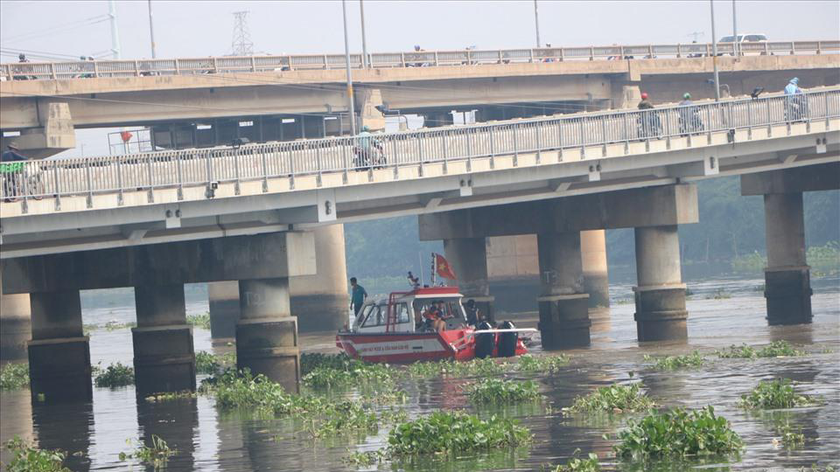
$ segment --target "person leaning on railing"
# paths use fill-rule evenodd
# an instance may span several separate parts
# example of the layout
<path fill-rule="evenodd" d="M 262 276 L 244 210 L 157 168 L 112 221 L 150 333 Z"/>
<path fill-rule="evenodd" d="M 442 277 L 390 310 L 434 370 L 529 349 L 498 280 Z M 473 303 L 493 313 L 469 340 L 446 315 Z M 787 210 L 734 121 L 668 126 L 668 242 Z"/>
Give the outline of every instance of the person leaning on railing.
<path fill-rule="evenodd" d="M 18 148 L 14 143 L 10 143 L 7 147 L 7 151 L 3 152 L 0 158 L 0 172 L 3 178 L 3 193 L 6 202 L 14 201 L 21 192 L 21 188 L 23 180 L 25 164 L 28 159 L 18 152 Z"/>

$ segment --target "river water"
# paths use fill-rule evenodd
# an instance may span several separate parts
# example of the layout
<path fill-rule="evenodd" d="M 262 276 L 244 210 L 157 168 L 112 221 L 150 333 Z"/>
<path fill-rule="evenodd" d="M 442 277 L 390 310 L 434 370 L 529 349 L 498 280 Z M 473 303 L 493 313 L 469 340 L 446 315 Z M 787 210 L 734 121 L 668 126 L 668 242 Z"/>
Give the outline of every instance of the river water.
<path fill-rule="evenodd" d="M 840 287 L 840 279 L 836 276 L 812 279 L 814 324 L 783 327 L 767 327 L 761 278 L 708 278 L 689 282 L 689 344 L 637 344 L 633 304 L 623 302 L 632 296 L 629 283 L 611 285 L 612 309 L 593 318 L 591 348 L 566 351 L 573 357 L 569 366 L 557 373 L 536 376 L 551 408 L 536 406 L 477 411 L 480 415 L 501 414 L 516 417 L 535 434 L 531 447 L 446 461 L 427 458 L 378 466 L 378 470 L 540 470 L 545 465 L 565 463 L 577 448 L 598 454 L 605 469 L 640 470 L 679 470 L 726 467 L 736 470 L 795 470 L 815 464 L 840 467 Z M 349 470 L 340 460 L 351 451 L 375 450 L 387 444 L 387 427 L 375 435 L 346 439 L 314 440 L 304 434 L 295 435 L 291 420 L 256 418 L 217 411 L 212 397 L 157 403 L 137 402 L 133 387 L 114 389 L 94 388 L 93 403 L 32 407 L 27 390 L 0 393 L 0 440 L 5 442 L 16 434 L 38 442 L 41 447 L 84 453 L 67 461 L 72 470 L 127 470 L 132 463 L 119 461 L 119 453 L 133 450 L 126 440 L 156 433 L 179 452 L 170 460 L 167 470 L 237 471 L 254 470 L 299 471 Z M 665 406 L 715 407 L 717 413 L 728 418 L 747 444 L 740 457 L 707 459 L 696 463 L 661 462 L 643 465 L 617 464 L 610 452 L 614 440 L 601 437 L 607 432 L 612 438 L 628 417 L 586 419 L 564 416 L 558 412 L 577 396 L 611 383 L 642 380 L 649 393 Z M 129 290 L 108 294 L 83 294 L 84 322 L 101 326 L 91 332 L 91 357 L 93 364 L 132 363 L 130 329 L 102 329 L 108 321 L 134 322 L 133 297 Z M 782 339 L 804 346 L 811 354 L 805 357 L 755 360 L 708 358 L 712 361 L 702 368 L 672 372 L 653 371 L 643 359 L 643 354 L 675 354 L 699 350 L 707 353 L 734 344 L 759 345 Z M 760 381 L 780 377 L 793 379 L 801 392 L 824 396 L 827 405 L 759 415 L 745 413 L 735 403 Z M 401 387 L 410 395 L 405 407 L 412 417 L 440 409 L 472 409 L 461 391 L 468 379 L 435 379 L 405 382 Z M 774 445 L 773 417 L 783 417 L 807 436 L 805 447 L 789 452 Z M 194 329 L 195 350 L 222 352 L 232 350 L 231 346 L 212 344 L 208 330 Z M 204 313 L 207 309 L 206 296 L 201 288 L 187 288 L 188 313 Z M 332 334 L 301 336 L 304 349 L 330 350 Z M 533 326 L 536 320 L 525 317 L 518 326 Z M 9 461 L 4 449 L 1 461 Z"/>

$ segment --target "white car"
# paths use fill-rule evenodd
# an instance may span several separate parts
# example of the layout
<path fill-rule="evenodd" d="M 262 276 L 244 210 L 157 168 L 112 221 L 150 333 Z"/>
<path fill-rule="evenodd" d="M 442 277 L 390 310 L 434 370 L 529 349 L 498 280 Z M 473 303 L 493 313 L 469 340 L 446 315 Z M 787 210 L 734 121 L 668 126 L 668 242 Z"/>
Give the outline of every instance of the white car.
<path fill-rule="evenodd" d="M 748 55 L 749 53 L 758 54 L 764 54 L 764 46 L 759 43 L 764 43 L 768 41 L 767 36 L 763 34 L 739 34 L 736 41 L 735 35 L 726 36 L 717 41 L 720 43 L 732 43 L 737 42 L 742 55 Z"/>

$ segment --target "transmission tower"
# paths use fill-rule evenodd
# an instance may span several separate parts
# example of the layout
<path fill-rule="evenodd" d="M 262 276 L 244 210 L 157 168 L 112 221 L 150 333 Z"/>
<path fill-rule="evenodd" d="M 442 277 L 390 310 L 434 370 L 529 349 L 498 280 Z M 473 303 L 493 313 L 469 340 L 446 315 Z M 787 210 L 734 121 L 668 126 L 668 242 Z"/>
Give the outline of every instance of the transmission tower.
<path fill-rule="evenodd" d="M 248 11 L 233 12 L 235 18 L 232 43 L 232 54 L 235 56 L 249 56 L 253 55 L 253 42 L 251 41 L 250 34 L 247 22 L 247 17 Z"/>

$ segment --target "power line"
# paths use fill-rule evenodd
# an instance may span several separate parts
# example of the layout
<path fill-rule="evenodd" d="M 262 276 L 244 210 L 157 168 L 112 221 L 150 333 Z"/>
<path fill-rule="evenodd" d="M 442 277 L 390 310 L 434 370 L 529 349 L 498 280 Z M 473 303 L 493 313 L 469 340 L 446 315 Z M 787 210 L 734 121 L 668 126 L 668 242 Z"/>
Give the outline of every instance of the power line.
<path fill-rule="evenodd" d="M 233 13 L 234 17 L 234 24 L 232 44 L 232 54 L 235 56 L 249 56 L 253 55 L 253 47 L 254 45 L 251 39 L 247 21 L 247 17 L 248 11 L 239 11 Z"/>
<path fill-rule="evenodd" d="M 59 25 L 45 29 L 11 36 L 11 37 L 2 38 L 2 42 L 14 42 L 32 39 L 37 37 L 55 34 L 63 31 L 70 30 L 91 24 L 95 24 L 108 20 L 108 15 L 98 15 L 96 16 Z"/>

